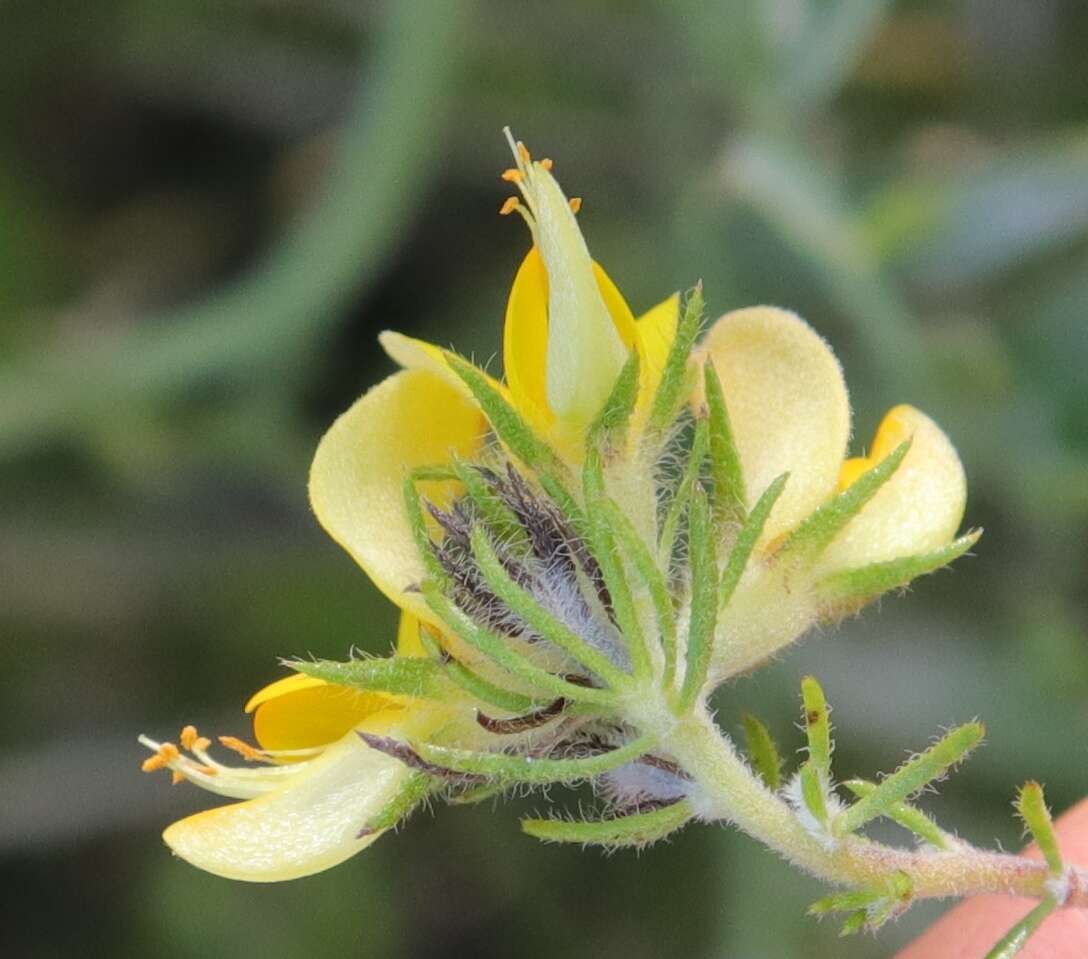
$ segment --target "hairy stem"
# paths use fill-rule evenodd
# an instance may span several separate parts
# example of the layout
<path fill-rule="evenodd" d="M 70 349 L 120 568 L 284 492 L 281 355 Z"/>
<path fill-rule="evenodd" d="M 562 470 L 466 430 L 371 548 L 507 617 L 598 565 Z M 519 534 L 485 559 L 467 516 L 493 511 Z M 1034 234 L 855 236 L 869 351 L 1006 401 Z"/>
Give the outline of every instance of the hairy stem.
<path fill-rule="evenodd" d="M 809 873 L 830 882 L 851 887 L 870 886 L 898 871 L 906 874 L 912 881 L 912 895 L 917 898 L 961 896 L 987 892 L 1041 898 L 1051 894 L 1047 862 L 1014 855 L 983 851 L 961 843 L 951 851 L 916 851 L 896 848 L 855 836 L 836 839 L 810 834 L 786 800 L 770 790 L 748 766 L 706 713 L 701 711 L 677 723 L 667 741 L 671 752 L 702 789 L 701 816 L 728 821 Z M 1068 884 L 1067 906 L 1088 907 L 1088 872 L 1071 866 L 1063 877 Z"/>

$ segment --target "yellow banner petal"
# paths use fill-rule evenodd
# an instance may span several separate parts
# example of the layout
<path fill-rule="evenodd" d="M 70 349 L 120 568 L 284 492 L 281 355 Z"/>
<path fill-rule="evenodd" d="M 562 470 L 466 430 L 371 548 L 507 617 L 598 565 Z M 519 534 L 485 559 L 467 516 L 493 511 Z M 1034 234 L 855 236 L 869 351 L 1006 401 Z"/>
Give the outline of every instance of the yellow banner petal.
<path fill-rule="evenodd" d="M 910 438 L 912 445 L 898 470 L 828 548 L 821 565 L 828 571 L 859 566 L 937 549 L 951 541 L 959 529 L 966 503 L 966 479 L 961 461 L 947 436 L 927 415 L 908 405 L 899 405 L 887 414 L 879 427 L 869 456 L 847 460 L 842 469 L 846 485 Z"/>
<path fill-rule="evenodd" d="M 393 602 L 431 623 L 433 615 L 417 593 L 405 592 L 422 580 L 425 571 L 413 539 L 403 499 L 402 482 L 412 468 L 448 463 L 453 456 L 470 457 L 477 452 L 487 427 L 483 415 L 472 401 L 444 379 L 425 369 L 399 371 L 369 391 L 335 422 L 319 444 L 310 473 L 310 499 L 316 515 L 329 534 L 348 551 Z M 455 488 L 451 483 L 420 483 L 421 490 L 434 502 L 445 504 Z"/>
<path fill-rule="evenodd" d="M 850 432 L 849 402 L 840 366 L 824 340 L 797 315 L 774 307 L 755 307 L 727 313 L 711 327 L 698 353 L 712 359 L 721 381 L 742 465 L 750 508 L 775 478 L 787 471 L 791 476 L 765 527 L 762 542 L 767 542 L 794 526 L 834 493 Z M 702 384 L 697 387 L 696 401 L 702 402 Z"/>

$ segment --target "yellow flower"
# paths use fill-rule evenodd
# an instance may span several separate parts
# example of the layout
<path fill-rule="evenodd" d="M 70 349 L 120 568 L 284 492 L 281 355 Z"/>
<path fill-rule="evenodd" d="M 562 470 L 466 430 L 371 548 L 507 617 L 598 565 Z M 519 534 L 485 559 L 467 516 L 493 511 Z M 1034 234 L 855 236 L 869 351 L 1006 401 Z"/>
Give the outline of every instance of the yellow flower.
<path fill-rule="evenodd" d="M 632 616 L 678 609 L 677 622 L 688 628 L 695 603 L 671 536 L 658 538 L 662 501 L 683 486 L 662 490 L 660 464 L 691 422 L 713 420 L 712 456 L 736 460 L 739 489 L 715 492 L 740 498 L 734 519 L 715 524 L 712 563 L 726 571 L 769 488 L 777 495 L 718 610 L 716 585 L 712 590 L 713 642 L 700 682 L 684 700 L 675 683 L 686 666 L 684 646 L 666 653 L 664 637 L 647 644 L 627 636 L 606 588 L 586 586 L 617 557 L 572 561 L 568 580 L 540 571 L 525 597 L 496 599 L 483 568 L 445 556 L 446 574 L 463 575 L 454 604 L 467 616 L 508 624 L 517 603 L 550 602 L 537 631 L 566 616 L 564 649 L 591 666 L 578 679 L 587 701 L 616 705 L 607 686 L 636 689 L 620 719 L 635 728 L 646 700 L 691 704 L 724 679 L 766 658 L 810 627 L 951 560 L 970 544 L 954 538 L 966 504 L 963 469 L 949 441 L 934 423 L 912 407 L 898 406 L 883 421 L 868 457 L 846 459 L 851 414 L 840 366 L 823 340 L 803 320 L 781 309 L 761 307 L 728 313 L 713 325 L 694 354 L 688 355 L 698 316 L 680 318 L 680 297 L 674 294 L 636 321 L 622 295 L 589 253 L 575 217 L 580 202 L 566 200 L 547 159 L 534 161 L 522 143 L 510 140 L 516 164 L 502 175 L 521 192 L 501 209 L 524 217 L 534 241 L 514 279 L 505 317 L 503 383 L 477 375 L 547 447 L 567 481 L 592 465 L 586 437 L 634 356 L 639 374 L 624 442 L 599 463 L 605 491 L 678 593 L 654 608 L 635 594 Z M 246 801 L 191 816 L 166 829 L 165 840 L 178 855 L 203 869 L 232 878 L 266 882 L 306 875 L 336 864 L 371 843 L 386 825 L 386 810 L 409 809 L 419 781 L 435 768 L 379 748 L 375 737 L 488 749 L 499 725 L 479 718 L 471 695 L 420 697 L 356 690 L 299 674 L 270 685 L 249 700 L 259 748 L 224 740 L 257 765 L 242 769 L 221 764 L 208 754 L 208 742 L 187 726 L 179 746 L 143 740 L 155 752 L 144 768 L 162 768 L 218 794 Z M 499 500 L 537 494 L 531 468 L 502 479 L 497 468 L 518 459 L 503 448 L 493 408 L 486 416 L 458 358 L 431 344 L 386 331 L 380 343 L 402 369 L 371 389 L 334 423 L 317 448 L 310 476 L 310 499 L 320 523 L 403 612 L 397 657 L 425 656 L 419 629 L 431 629 L 443 648 L 496 677 L 434 607 L 434 556 L 404 495 L 405 478 L 428 469 L 416 485 L 456 549 L 467 550 L 476 519 L 457 513 L 465 488 L 458 464 L 480 464 Z M 519 533 L 572 540 L 552 504 L 524 509 Z M 561 657 L 548 661 L 540 643 L 528 675 L 552 671 L 557 684 L 571 678 Z M 671 375 L 679 397 L 664 424 L 654 419 Z M 707 368 L 721 381 L 724 408 L 704 391 Z M 564 707 L 561 697 L 538 714 L 549 722 Z"/>
<path fill-rule="evenodd" d="M 252 881 L 275 881 L 301 877 L 333 866 L 369 845 L 381 834 L 362 827 L 403 791 L 413 772 L 397 760 L 370 748 L 353 732 L 357 730 L 393 735 L 427 735 L 441 717 L 405 697 L 355 691 L 296 674 L 266 686 L 248 701 L 245 712 L 253 714 L 257 748 L 232 737 L 220 737 L 220 744 L 241 754 L 252 765 L 242 768 L 221 763 L 210 755 L 210 741 L 190 726 L 182 730 L 178 745 L 140 738 L 154 753 L 144 764 L 145 771 L 171 768 L 177 781 L 188 781 L 216 794 L 246 801 L 210 809 L 176 822 L 164 832 L 164 840 L 178 856 L 203 869 L 228 878 Z M 397 655 L 421 656 L 416 619 L 405 613 L 401 624 Z"/>

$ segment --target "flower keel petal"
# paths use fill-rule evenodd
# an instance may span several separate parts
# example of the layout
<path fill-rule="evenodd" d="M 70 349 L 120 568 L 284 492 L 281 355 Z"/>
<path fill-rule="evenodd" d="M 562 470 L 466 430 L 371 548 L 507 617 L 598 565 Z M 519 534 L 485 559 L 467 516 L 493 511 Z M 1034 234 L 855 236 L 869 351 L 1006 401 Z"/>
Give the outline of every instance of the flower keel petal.
<path fill-rule="evenodd" d="M 257 799 L 215 808 L 189 817 L 171 825 L 162 836 L 175 854 L 197 867 L 226 878 L 256 882 L 272 882 L 304 877 L 338 864 L 374 841 L 380 833 L 360 835 L 367 822 L 394 800 L 414 774 L 404 764 L 369 747 L 352 732 L 282 787 Z"/>

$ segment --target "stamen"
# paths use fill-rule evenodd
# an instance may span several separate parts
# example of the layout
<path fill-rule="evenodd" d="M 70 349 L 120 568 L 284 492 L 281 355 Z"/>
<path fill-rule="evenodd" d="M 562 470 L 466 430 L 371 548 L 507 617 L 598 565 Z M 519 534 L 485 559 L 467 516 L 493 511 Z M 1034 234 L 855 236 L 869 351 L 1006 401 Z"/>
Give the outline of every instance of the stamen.
<path fill-rule="evenodd" d="M 187 780 L 184 774 L 177 770 L 172 770 L 171 783 L 173 785 L 177 785 Z"/>
<path fill-rule="evenodd" d="M 238 753 L 244 758 L 249 761 L 254 761 L 269 762 L 267 755 L 263 751 L 236 737 L 232 736 L 219 736 L 218 739 L 221 745 Z"/>
<path fill-rule="evenodd" d="M 532 160 L 530 152 L 523 142 L 519 140 L 516 144 L 519 155 L 523 163 L 527 165 L 531 164 Z"/>
<path fill-rule="evenodd" d="M 500 215 L 507 215 L 513 212 L 519 208 L 520 202 L 518 198 L 514 196 L 511 196 L 506 199 L 499 211 Z"/>
<path fill-rule="evenodd" d="M 577 214 L 580 210 L 582 206 L 583 200 L 581 197 L 571 197 L 568 202 L 570 208 L 573 213 Z"/>
<path fill-rule="evenodd" d="M 199 737 L 196 727 L 192 725 L 186 725 L 181 731 L 179 737 L 180 742 L 183 748 L 189 751 L 192 750 Z"/>
<path fill-rule="evenodd" d="M 510 168 L 503 171 L 500 178 L 508 182 L 519 183 L 523 180 L 523 176 L 520 170 L 514 168 Z"/>
<path fill-rule="evenodd" d="M 541 167 L 546 171 L 550 172 L 553 168 L 554 164 L 552 158 L 544 158 L 539 161 Z"/>

